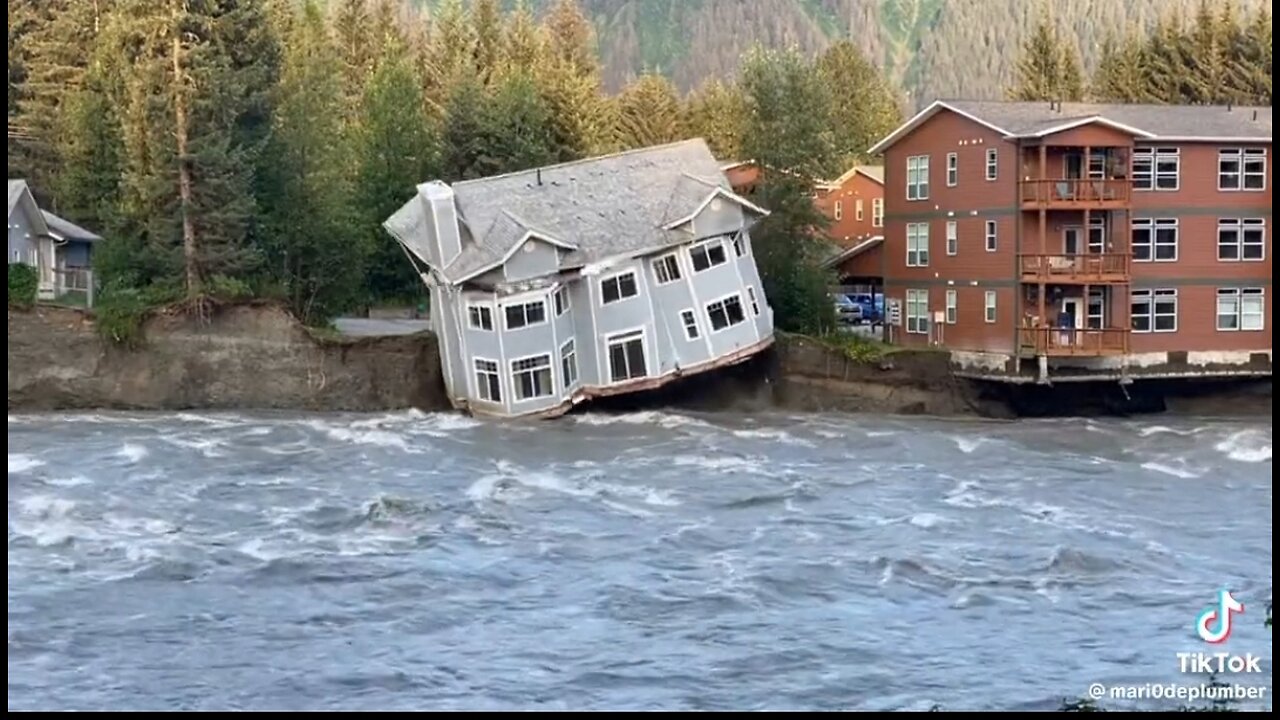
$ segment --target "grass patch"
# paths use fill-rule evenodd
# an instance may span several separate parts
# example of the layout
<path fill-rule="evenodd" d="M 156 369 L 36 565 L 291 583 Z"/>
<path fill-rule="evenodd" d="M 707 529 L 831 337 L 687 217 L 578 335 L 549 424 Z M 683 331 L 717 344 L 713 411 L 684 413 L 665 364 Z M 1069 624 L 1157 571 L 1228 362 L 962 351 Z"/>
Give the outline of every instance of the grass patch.
<path fill-rule="evenodd" d="M 810 338 L 816 342 L 828 348 L 841 354 L 850 360 L 861 363 L 869 363 L 877 361 L 895 349 L 877 340 L 850 332 L 837 331 Z"/>

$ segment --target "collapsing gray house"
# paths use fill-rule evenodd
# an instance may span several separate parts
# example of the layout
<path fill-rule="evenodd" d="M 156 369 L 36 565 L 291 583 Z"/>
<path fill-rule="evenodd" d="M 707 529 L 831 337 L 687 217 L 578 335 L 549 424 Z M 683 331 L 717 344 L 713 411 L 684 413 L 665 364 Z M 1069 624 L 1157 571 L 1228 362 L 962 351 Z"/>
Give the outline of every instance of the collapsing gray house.
<path fill-rule="evenodd" d="M 493 416 L 555 416 L 584 399 L 650 389 L 684 376 L 743 361 L 773 343 L 773 320 L 753 257 L 749 230 L 767 212 L 734 193 L 704 141 L 691 140 L 450 185 L 437 181 L 418 186 L 416 195 L 383 224 L 404 248 L 430 291 L 432 327 L 438 335 L 447 392 L 456 408 Z"/>

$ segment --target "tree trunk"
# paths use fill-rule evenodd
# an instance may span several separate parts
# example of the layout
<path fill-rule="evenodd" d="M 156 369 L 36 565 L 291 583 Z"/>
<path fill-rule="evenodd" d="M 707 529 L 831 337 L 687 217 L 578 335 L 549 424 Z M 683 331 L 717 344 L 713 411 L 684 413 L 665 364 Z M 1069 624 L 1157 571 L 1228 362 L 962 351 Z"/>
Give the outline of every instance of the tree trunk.
<path fill-rule="evenodd" d="M 197 237 L 191 215 L 192 195 L 192 177 L 188 145 L 188 116 L 185 76 L 182 59 L 182 28 L 180 23 L 183 4 L 183 0 L 174 0 L 172 5 L 174 13 L 173 57 L 176 139 L 178 174 L 186 287 L 188 297 L 197 297 L 201 291 L 201 279 L 199 270 Z"/>

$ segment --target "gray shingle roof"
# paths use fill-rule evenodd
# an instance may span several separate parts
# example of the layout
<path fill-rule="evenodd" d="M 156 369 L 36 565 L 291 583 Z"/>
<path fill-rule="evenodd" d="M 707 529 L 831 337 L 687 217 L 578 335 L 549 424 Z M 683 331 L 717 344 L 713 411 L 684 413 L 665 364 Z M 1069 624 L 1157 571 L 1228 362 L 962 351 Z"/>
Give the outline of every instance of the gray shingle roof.
<path fill-rule="evenodd" d="M 20 180 L 8 179 L 8 205 L 7 214 L 12 214 L 13 211 L 27 185 L 24 180 Z"/>
<path fill-rule="evenodd" d="M 452 186 L 461 219 L 474 239 L 442 273 L 454 283 L 500 261 L 528 231 L 556 240 L 574 248 L 565 259 L 563 267 L 578 267 L 614 256 L 652 249 L 688 238 L 663 229 L 666 224 L 690 215 L 715 189 L 732 192 L 727 179 L 703 139 L 696 139 L 509 174 L 457 183 Z M 413 232 L 399 212 L 387 224 L 399 238 Z"/>
<path fill-rule="evenodd" d="M 1026 135 L 1069 122 L 1097 116 L 1161 137 L 1250 138 L 1266 139 L 1271 137 L 1272 108 L 1268 107 L 1249 107 L 1118 104 L 1062 103 L 1056 106 L 1046 102 L 944 101 L 946 105 L 979 118 L 1015 135 Z"/>
<path fill-rule="evenodd" d="M 89 242 L 94 242 L 102 240 L 100 236 L 49 212 L 42 210 L 42 214 L 50 231 L 68 240 L 75 240 Z"/>

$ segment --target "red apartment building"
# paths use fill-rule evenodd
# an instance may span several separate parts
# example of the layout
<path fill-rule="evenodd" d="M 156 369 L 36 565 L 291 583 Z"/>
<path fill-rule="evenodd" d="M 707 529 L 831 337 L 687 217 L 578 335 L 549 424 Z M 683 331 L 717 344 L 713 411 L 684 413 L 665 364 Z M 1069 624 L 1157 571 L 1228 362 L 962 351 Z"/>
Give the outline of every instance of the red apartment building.
<path fill-rule="evenodd" d="M 936 345 L 950 349 L 957 374 L 1013 381 L 1271 374 L 1272 274 L 1271 107 L 1104 105 L 1064 103 L 937 101 L 912 118 L 871 149 L 884 157 L 886 198 L 884 279 L 891 324 L 885 329 L 891 342 L 912 346 Z"/>
<path fill-rule="evenodd" d="M 852 168 L 835 180 L 817 184 L 814 205 L 829 221 L 828 235 L 831 241 L 844 251 L 830 261 L 843 283 L 878 286 L 882 283 L 883 269 L 882 245 L 884 225 L 884 175 L 882 166 L 859 166 Z"/>

